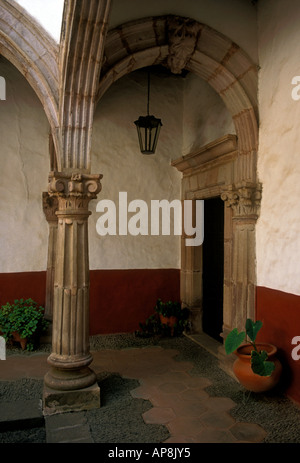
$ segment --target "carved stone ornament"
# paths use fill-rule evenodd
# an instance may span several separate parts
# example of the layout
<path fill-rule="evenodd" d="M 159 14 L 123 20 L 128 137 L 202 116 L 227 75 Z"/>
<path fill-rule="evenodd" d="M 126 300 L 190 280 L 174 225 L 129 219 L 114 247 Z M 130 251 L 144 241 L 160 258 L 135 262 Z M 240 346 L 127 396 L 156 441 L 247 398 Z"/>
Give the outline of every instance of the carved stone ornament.
<path fill-rule="evenodd" d="M 43 204 L 43 211 L 45 216 L 48 223 L 51 222 L 57 222 L 57 218 L 56 213 L 58 209 L 58 202 L 57 197 L 53 196 L 50 196 L 48 192 L 43 192 L 42 198 Z"/>
<path fill-rule="evenodd" d="M 96 198 L 97 194 L 101 191 L 101 185 L 100 181 L 103 176 L 99 174 L 94 175 L 88 174 L 75 173 L 69 174 L 61 172 L 51 172 L 49 175 L 49 184 L 48 191 L 50 196 L 55 196 L 67 198 L 73 197 L 84 198 L 91 200 Z"/>
<path fill-rule="evenodd" d="M 194 52 L 197 44 L 198 36 L 201 27 L 198 23 L 191 19 L 187 18 L 169 17 L 168 22 L 169 54 L 167 60 L 167 65 L 173 74 L 180 74 L 190 59 Z"/>
<path fill-rule="evenodd" d="M 233 186 L 229 189 L 221 194 L 221 198 L 225 203 L 227 207 L 232 207 L 233 211 L 234 218 L 250 218 L 257 219 L 259 214 L 261 199 L 261 184 L 244 184 L 240 185 Z"/>

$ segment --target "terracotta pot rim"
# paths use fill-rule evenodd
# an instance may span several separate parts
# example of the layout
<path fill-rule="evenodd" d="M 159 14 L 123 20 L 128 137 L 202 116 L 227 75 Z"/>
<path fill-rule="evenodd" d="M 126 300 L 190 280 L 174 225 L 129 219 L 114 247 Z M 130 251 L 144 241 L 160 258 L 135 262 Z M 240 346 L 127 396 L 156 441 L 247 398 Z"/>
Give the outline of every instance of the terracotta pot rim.
<path fill-rule="evenodd" d="M 250 353 L 252 349 L 252 347 L 250 343 L 245 343 L 240 346 L 239 346 L 235 352 L 236 355 L 242 358 L 249 358 L 251 354 Z M 259 342 L 255 344 L 257 345 L 258 350 L 266 350 L 266 353 L 267 351 L 269 357 L 275 355 L 277 352 L 277 347 L 274 345 L 270 343 L 264 342 Z M 248 352 L 245 351 L 249 350 L 248 351 Z M 248 349 L 251 348 L 250 350 Z"/>
<path fill-rule="evenodd" d="M 161 314 L 158 315 L 160 315 L 160 319 L 166 321 L 171 321 L 175 322 L 179 319 L 175 316 L 172 316 L 174 315 L 168 317 Z"/>

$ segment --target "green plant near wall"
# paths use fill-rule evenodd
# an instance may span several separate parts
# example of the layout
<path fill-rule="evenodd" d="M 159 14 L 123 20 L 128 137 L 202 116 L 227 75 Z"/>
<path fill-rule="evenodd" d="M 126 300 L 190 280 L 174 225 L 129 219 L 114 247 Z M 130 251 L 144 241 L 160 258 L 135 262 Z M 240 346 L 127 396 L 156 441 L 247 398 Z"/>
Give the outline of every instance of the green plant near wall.
<path fill-rule="evenodd" d="M 163 303 L 161 299 L 158 299 L 155 307 L 155 311 L 163 316 L 168 318 L 173 316 L 179 318 L 177 319 L 181 319 L 183 318 L 183 314 L 181 306 L 181 303 L 177 301 L 170 301 L 164 302 Z"/>
<path fill-rule="evenodd" d="M 27 344 L 26 346 L 27 350 L 33 350 L 39 341 L 39 337 L 47 328 L 49 324 L 44 317 L 44 308 L 31 299 L 22 299 L 18 300 L 15 300 L 13 304 L 7 303 L 0 308 L 0 330 L 4 338 L 8 341 L 13 339 L 13 333 L 15 332 L 19 333 L 20 337 L 27 339 Z"/>
<path fill-rule="evenodd" d="M 253 372 L 261 376 L 270 376 L 274 370 L 275 366 L 274 362 L 268 360 L 268 353 L 264 350 L 258 350 L 256 343 L 256 338 L 259 331 L 262 328 L 263 324 L 261 321 L 254 321 L 247 318 L 245 326 L 245 331 L 239 332 L 236 327 L 230 332 L 226 338 L 225 343 L 225 350 L 226 354 L 230 354 L 236 351 L 240 345 L 241 345 L 249 338 L 249 343 L 252 347 L 251 354 L 251 367 Z"/>
<path fill-rule="evenodd" d="M 156 311 L 143 323 L 139 323 L 140 330 L 136 332 L 136 336 L 148 337 L 157 335 L 166 336 L 180 336 L 188 324 L 189 311 L 188 308 L 182 308 L 180 301 L 170 301 L 164 302 L 160 299 L 158 299 L 154 310 Z M 168 324 L 162 322 L 161 316 L 166 318 L 166 319 L 174 317 L 176 321 L 172 329 Z"/>

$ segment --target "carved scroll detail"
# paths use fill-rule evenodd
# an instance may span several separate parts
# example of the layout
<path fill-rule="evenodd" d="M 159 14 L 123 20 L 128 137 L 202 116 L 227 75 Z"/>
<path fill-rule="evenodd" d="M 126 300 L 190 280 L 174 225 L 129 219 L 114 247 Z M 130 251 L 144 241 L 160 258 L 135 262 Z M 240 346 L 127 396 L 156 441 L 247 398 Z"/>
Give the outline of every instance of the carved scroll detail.
<path fill-rule="evenodd" d="M 83 174 L 79 173 L 67 174 L 60 172 L 51 172 L 49 175 L 49 186 L 48 190 L 50 196 L 66 197 L 80 197 L 90 199 L 95 199 L 97 195 L 101 190 L 101 183 L 100 183 L 102 176 L 101 174 L 91 175 L 93 174 Z"/>
<path fill-rule="evenodd" d="M 261 184 L 249 184 L 245 183 L 247 184 L 236 185 L 227 190 L 222 193 L 221 198 L 225 203 L 227 207 L 232 207 L 233 211 L 234 217 L 239 218 L 243 217 L 257 219 L 259 214 L 260 209 L 261 197 Z"/>

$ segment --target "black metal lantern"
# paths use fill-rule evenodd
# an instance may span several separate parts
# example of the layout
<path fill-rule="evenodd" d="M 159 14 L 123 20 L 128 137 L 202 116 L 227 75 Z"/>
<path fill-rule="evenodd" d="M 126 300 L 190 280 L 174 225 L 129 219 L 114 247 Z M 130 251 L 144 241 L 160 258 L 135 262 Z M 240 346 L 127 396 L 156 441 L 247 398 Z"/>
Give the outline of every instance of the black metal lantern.
<path fill-rule="evenodd" d="M 142 154 L 154 154 L 157 144 L 159 134 L 161 126 L 162 126 L 161 119 L 156 118 L 152 115 L 149 115 L 149 110 L 150 88 L 150 75 L 148 72 L 148 89 L 147 112 L 147 116 L 140 116 L 139 119 L 134 122 L 137 128 L 139 142 L 140 148 Z"/>

